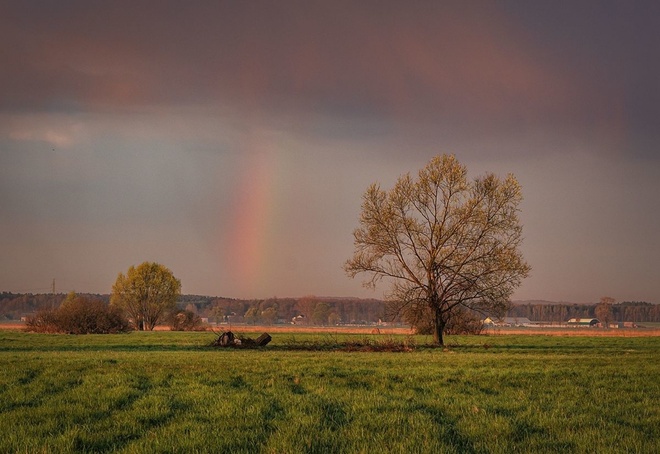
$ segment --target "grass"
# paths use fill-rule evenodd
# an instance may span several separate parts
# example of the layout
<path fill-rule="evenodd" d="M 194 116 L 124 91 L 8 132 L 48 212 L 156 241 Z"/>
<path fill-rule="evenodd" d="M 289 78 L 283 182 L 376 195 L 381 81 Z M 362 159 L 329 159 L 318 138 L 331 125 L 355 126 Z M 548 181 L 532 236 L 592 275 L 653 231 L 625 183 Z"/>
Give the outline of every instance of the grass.
<path fill-rule="evenodd" d="M 451 349 L 426 348 L 429 338 L 415 338 L 416 349 L 410 352 L 343 352 L 331 347 L 337 344 L 375 342 L 372 336 L 294 334 L 276 335 L 266 348 L 257 350 L 211 349 L 205 346 L 214 338 L 208 333 L 182 333 L 166 332 L 76 336 L 0 332 L 0 452 L 225 452 L 229 453 L 424 452 L 660 452 L 660 338 L 613 338 L 508 336 L 450 337 Z M 321 352 L 295 347 L 314 344 L 325 346 Z"/>

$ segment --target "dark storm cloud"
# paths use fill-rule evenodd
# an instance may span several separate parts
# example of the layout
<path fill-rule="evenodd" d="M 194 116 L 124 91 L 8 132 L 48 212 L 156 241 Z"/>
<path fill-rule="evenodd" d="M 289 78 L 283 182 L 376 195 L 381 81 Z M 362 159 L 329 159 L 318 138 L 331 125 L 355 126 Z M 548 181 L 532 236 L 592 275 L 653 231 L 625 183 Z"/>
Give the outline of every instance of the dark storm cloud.
<path fill-rule="evenodd" d="M 583 77 L 571 68 L 571 54 L 552 59 L 552 50 L 532 43 L 536 24 L 515 22 L 504 8 L 492 3 L 415 3 L 404 9 L 396 2 L 55 2 L 17 2 L 4 7 L 2 34 L 6 67 L 0 101 L 4 109 L 80 110 L 129 109 L 157 105 L 184 105 L 208 103 L 242 112 L 290 113 L 393 118 L 432 128 L 441 123 L 460 130 L 467 122 L 482 130 L 533 128 L 542 123 L 572 129 L 576 122 L 589 125 L 595 111 L 612 110 L 595 80 Z M 615 86 L 606 97 L 618 99 L 621 95 Z"/>
<path fill-rule="evenodd" d="M 584 98 L 581 127 L 587 125 L 606 133 L 608 127 L 625 129 L 630 143 L 624 144 L 631 155 L 652 155 L 658 153 L 649 142 L 658 140 L 660 117 L 660 60 L 657 56 L 660 48 L 660 28 L 657 21 L 660 16 L 660 3 L 655 1 L 619 2 L 615 1 L 577 2 L 509 2 L 507 10 L 513 20 L 525 26 L 534 45 L 554 64 L 572 68 L 575 79 L 582 79 L 583 83 L 577 86 L 590 95 Z"/>

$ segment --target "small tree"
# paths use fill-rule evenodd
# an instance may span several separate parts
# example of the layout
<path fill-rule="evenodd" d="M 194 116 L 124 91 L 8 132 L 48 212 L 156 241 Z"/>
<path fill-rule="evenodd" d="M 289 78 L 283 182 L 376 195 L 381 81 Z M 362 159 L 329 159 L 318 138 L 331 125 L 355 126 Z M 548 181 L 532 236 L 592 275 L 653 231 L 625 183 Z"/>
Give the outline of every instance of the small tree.
<path fill-rule="evenodd" d="M 254 303 L 254 304 L 250 306 L 244 315 L 245 322 L 248 324 L 257 324 L 260 320 L 260 313 L 258 305 L 258 303 Z"/>
<path fill-rule="evenodd" d="M 267 325 L 271 325 L 275 323 L 277 319 L 278 316 L 277 307 L 276 305 L 268 307 L 261 312 L 261 318 L 263 322 Z"/>
<path fill-rule="evenodd" d="M 392 289 L 388 297 L 389 316 L 407 319 L 423 316 L 430 317 L 436 344 L 443 345 L 443 334 L 452 316 L 461 308 L 483 313 L 503 315 L 508 307 L 510 296 L 531 270 L 519 250 L 522 239 L 522 229 L 517 216 L 522 198 L 520 185 L 512 175 L 503 180 L 490 173 L 468 182 L 466 168 L 450 155 L 434 157 L 420 172 L 416 181 L 409 175 L 401 176 L 391 190 L 386 192 L 377 184 L 372 184 L 364 194 L 359 226 L 354 233 L 355 252 L 353 258 L 346 262 L 345 269 L 350 277 L 365 273 L 370 276 L 364 285 L 372 287 L 383 278 L 392 280 Z"/>
<path fill-rule="evenodd" d="M 125 275 L 120 273 L 112 289 L 111 304 L 121 308 L 129 315 L 137 330 L 152 330 L 167 313 L 175 308 L 177 299 L 180 295 L 181 283 L 167 267 L 154 262 L 144 262 L 137 267 L 131 266 Z"/>
<path fill-rule="evenodd" d="M 334 326 L 339 325 L 341 321 L 341 317 L 336 312 L 332 311 L 328 317 L 328 324 L 332 326 Z"/>
<path fill-rule="evenodd" d="M 225 317 L 225 310 L 220 303 L 216 302 L 211 309 L 211 313 L 217 322 L 221 322 L 224 321 Z"/>
<path fill-rule="evenodd" d="M 185 310 L 181 310 L 170 313 L 168 318 L 170 329 L 173 331 L 201 331 L 206 330 L 201 318 L 195 313 L 187 309 Z"/>
<path fill-rule="evenodd" d="M 318 302 L 314 308 L 311 318 L 313 324 L 318 325 L 327 325 L 329 316 L 331 311 L 330 307 L 327 303 L 323 302 Z"/>
<path fill-rule="evenodd" d="M 610 324 L 613 320 L 613 311 L 612 306 L 616 299 L 606 296 L 601 298 L 595 309 L 595 315 L 598 320 L 607 328 L 609 328 Z"/>
<path fill-rule="evenodd" d="M 304 296 L 297 300 L 295 307 L 299 313 L 305 317 L 306 322 L 309 322 L 311 320 L 313 312 L 318 302 L 318 298 L 313 295 Z"/>

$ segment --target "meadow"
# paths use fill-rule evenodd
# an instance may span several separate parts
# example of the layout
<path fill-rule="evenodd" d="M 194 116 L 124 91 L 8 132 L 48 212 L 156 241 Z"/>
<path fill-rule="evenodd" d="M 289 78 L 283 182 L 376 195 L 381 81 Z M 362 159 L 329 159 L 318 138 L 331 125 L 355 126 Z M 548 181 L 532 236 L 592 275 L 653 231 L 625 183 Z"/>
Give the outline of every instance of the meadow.
<path fill-rule="evenodd" d="M 210 333 L 145 332 L 120 335 L 49 335 L 0 330 L 0 452 L 105 452 L 350 453 L 392 452 L 396 453 L 579 452 L 660 452 L 660 337 L 569 337 L 516 335 L 448 337 L 449 349 L 429 348 L 429 338 L 386 338 L 415 348 L 405 352 L 347 352 L 335 348 L 355 339 L 377 343 L 385 336 L 313 334 L 274 334 L 270 345 L 257 350 L 213 349 L 206 346 L 216 337 Z"/>

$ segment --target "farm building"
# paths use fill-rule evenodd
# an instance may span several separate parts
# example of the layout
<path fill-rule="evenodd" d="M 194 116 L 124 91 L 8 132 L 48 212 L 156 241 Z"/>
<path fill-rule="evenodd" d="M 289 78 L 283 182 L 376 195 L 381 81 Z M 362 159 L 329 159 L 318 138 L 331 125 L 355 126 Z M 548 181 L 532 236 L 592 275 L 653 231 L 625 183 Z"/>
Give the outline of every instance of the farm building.
<path fill-rule="evenodd" d="M 575 327 L 592 327 L 599 326 L 600 324 L 599 320 L 595 318 L 573 318 L 568 320 L 567 325 Z"/>
<path fill-rule="evenodd" d="M 613 322 L 609 324 L 609 328 L 637 328 L 638 326 L 633 322 Z"/>

